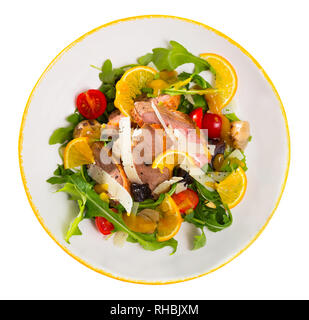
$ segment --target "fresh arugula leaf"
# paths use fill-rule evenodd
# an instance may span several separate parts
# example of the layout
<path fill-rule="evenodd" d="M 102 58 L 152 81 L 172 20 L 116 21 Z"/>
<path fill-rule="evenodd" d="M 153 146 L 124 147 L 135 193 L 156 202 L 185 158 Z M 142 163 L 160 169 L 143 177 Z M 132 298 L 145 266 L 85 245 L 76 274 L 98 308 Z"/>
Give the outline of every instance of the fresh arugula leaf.
<path fill-rule="evenodd" d="M 153 62 L 159 71 L 168 70 L 170 71 L 173 70 L 170 65 L 168 60 L 169 50 L 165 48 L 156 48 L 152 50 L 153 52 L 152 62 Z"/>
<path fill-rule="evenodd" d="M 201 228 L 201 233 L 200 235 L 196 235 L 194 238 L 194 242 L 193 249 L 191 250 L 196 250 L 201 248 L 205 246 L 206 244 L 206 236 L 203 230 L 203 228 Z"/>
<path fill-rule="evenodd" d="M 49 144 L 52 145 L 60 143 L 61 144 L 65 143 L 67 141 L 72 139 L 74 128 L 75 126 L 73 125 L 69 125 L 71 126 L 59 128 L 54 131 L 49 140 Z"/>
<path fill-rule="evenodd" d="M 122 76 L 125 71 L 124 68 L 113 68 L 112 63 L 110 59 L 107 59 L 103 64 L 101 70 L 102 71 L 99 75 L 100 80 L 102 81 L 104 85 L 110 85 L 114 86 L 117 80 Z M 103 87 L 99 88 L 102 89 L 102 88 Z"/>
<path fill-rule="evenodd" d="M 56 129 L 51 136 L 49 140 L 49 144 L 51 145 L 58 144 L 58 143 L 62 144 L 72 139 L 74 129 L 77 124 L 85 118 L 76 110 L 73 114 L 69 115 L 66 119 L 70 124 L 69 126 Z"/>
<path fill-rule="evenodd" d="M 150 53 L 142 57 L 142 62 L 148 62 L 148 63 L 152 61 L 159 71 L 167 70 L 170 71 L 174 70 L 181 65 L 188 63 L 193 63 L 195 67 L 194 73 L 200 73 L 201 71 L 208 70 L 215 74 L 215 70 L 211 66 L 206 60 L 196 56 L 191 53 L 179 43 L 175 41 L 170 41 L 170 48 L 156 48 L 151 51 L 153 51 L 152 58 Z"/>
<path fill-rule="evenodd" d="M 218 206 L 215 208 L 211 208 L 205 205 L 203 201 L 200 201 L 195 210 L 194 216 L 198 219 L 205 222 L 205 226 L 211 231 L 213 232 L 217 232 L 222 230 L 228 227 L 232 224 L 233 219 L 231 213 L 229 209 L 222 206 L 222 205 Z"/>
<path fill-rule="evenodd" d="M 228 113 L 223 115 L 231 121 L 231 122 L 235 121 L 239 121 L 240 120 L 236 115 L 235 113 Z"/>
<path fill-rule="evenodd" d="M 78 226 L 80 222 L 84 219 L 84 215 L 86 202 L 85 199 L 81 200 L 78 199 L 77 201 L 79 208 L 79 212 L 75 219 L 72 221 L 69 227 L 65 236 L 65 241 L 68 243 L 70 243 L 70 238 L 74 235 L 82 235 L 82 234 Z"/>
<path fill-rule="evenodd" d="M 64 165 L 60 165 L 58 164 L 57 168 L 54 172 L 53 174 L 56 176 L 65 176 L 74 174 L 74 171 L 73 171 L 69 169 L 64 169 Z"/>
<path fill-rule="evenodd" d="M 176 89 L 172 87 L 170 88 L 169 88 L 162 90 L 162 94 L 163 93 L 171 95 L 203 95 L 211 93 L 215 93 L 221 91 L 218 89 L 214 89 L 210 88 L 204 89 L 185 89 L 187 88 L 180 89 Z"/>
<path fill-rule="evenodd" d="M 72 221 L 69 227 L 65 237 L 65 241 L 70 244 L 70 238 L 74 235 L 82 235 L 82 234 L 78 226 L 81 221 L 82 221 L 84 217 L 85 205 L 81 200 L 77 200 L 79 208 L 79 213 L 76 218 Z"/>
<path fill-rule="evenodd" d="M 198 228 L 203 228 L 205 226 L 205 222 L 201 220 L 195 218 L 194 210 L 190 213 L 185 215 L 184 217 L 184 221 L 185 221 L 194 225 Z"/>
<path fill-rule="evenodd" d="M 220 169 L 220 171 L 227 172 L 231 172 L 235 171 L 238 167 L 240 167 L 245 171 L 249 170 L 248 169 L 246 163 L 246 157 L 243 151 L 240 150 L 240 151 L 243 155 L 243 157 L 240 161 L 238 158 L 230 157 L 226 157 L 225 155 L 225 160 L 224 160 L 222 165 Z"/>
<path fill-rule="evenodd" d="M 138 63 L 141 65 L 145 65 L 145 66 L 149 64 L 152 60 L 153 59 L 153 55 L 152 53 L 148 53 L 143 56 L 137 59 Z"/>
<path fill-rule="evenodd" d="M 208 189 L 197 181 L 195 181 L 195 186 L 199 195 L 202 199 L 203 200 L 211 201 L 212 202 L 216 205 L 222 205 L 222 202 L 219 194 L 216 190 L 212 191 L 208 190 Z"/>
<path fill-rule="evenodd" d="M 156 201 L 154 201 L 150 199 L 148 199 L 144 201 L 139 203 L 138 211 L 145 208 L 154 209 L 160 205 L 163 201 L 165 198 L 165 193 L 162 193 Z M 177 183 L 173 183 L 171 187 L 167 194 L 171 196 L 175 193 L 177 185 Z"/>
<path fill-rule="evenodd" d="M 66 119 L 67 121 L 75 126 L 80 122 L 85 119 L 76 109 L 75 112 L 67 117 Z"/>
<path fill-rule="evenodd" d="M 201 107 L 204 109 L 206 109 L 207 105 L 206 101 L 204 97 L 205 96 L 197 95 L 193 95 L 193 98 L 194 104 L 196 108 Z"/>
<path fill-rule="evenodd" d="M 189 82 L 192 82 L 199 86 L 199 87 L 203 89 L 212 88 L 212 87 L 209 82 L 206 81 L 203 77 L 196 73 L 192 74 L 185 72 L 183 72 L 178 75 L 178 79 L 183 81 L 189 78 L 191 78 L 191 81 Z"/>
<path fill-rule="evenodd" d="M 55 184 L 62 184 L 66 182 L 66 178 L 64 177 L 59 177 L 53 176 L 55 177 L 52 177 L 46 180 L 49 183 L 54 185 Z"/>
<path fill-rule="evenodd" d="M 63 188 L 58 191 L 67 192 L 71 197 L 73 199 L 82 201 L 81 206 L 85 201 L 86 212 L 83 218 L 93 218 L 97 216 L 101 216 L 105 218 L 113 224 L 116 231 L 125 231 L 130 237 L 130 238 L 139 243 L 144 249 L 153 251 L 168 246 L 172 247 L 174 253 L 177 248 L 177 242 L 174 238 L 164 242 L 158 242 L 154 234 L 150 235 L 137 233 L 128 228 L 122 219 L 122 216 L 112 211 L 107 202 L 101 200 L 100 196 L 93 190 L 93 185 L 91 184 L 85 179 L 80 171 L 73 174 L 63 176 L 66 182 Z M 78 222 L 78 218 L 75 223 L 74 226 Z"/>
<path fill-rule="evenodd" d="M 201 184 L 195 180 L 193 188 L 198 192 L 199 196 L 199 202 L 193 213 L 184 219 L 188 222 L 193 223 L 197 227 L 201 228 L 205 226 L 213 232 L 217 232 L 222 230 L 228 227 L 232 224 L 233 219 L 230 211 L 228 207 L 223 204 L 219 194 L 217 191 L 211 191 Z M 215 208 L 211 208 L 206 205 L 208 202 L 212 202 L 215 206 Z"/>
<path fill-rule="evenodd" d="M 194 109 L 194 107 L 184 96 L 183 94 L 181 97 L 180 103 L 177 110 L 182 112 L 188 114 Z"/>

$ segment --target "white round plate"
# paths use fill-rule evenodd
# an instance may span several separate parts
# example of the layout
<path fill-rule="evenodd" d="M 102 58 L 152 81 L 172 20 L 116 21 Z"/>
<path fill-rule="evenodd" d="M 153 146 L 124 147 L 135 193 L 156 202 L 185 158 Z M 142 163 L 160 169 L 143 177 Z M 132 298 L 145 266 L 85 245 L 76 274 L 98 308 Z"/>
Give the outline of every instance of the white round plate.
<path fill-rule="evenodd" d="M 111 277 L 131 282 L 155 284 L 170 283 L 188 280 L 206 274 L 219 268 L 237 256 L 255 240 L 267 224 L 279 203 L 287 177 L 290 155 L 288 126 L 282 103 L 271 81 L 255 59 L 235 42 L 219 32 L 205 25 L 182 18 L 166 16 L 141 16 L 116 21 L 100 27 L 86 34 L 67 47 L 52 61 L 38 81 L 30 96 L 25 110 L 20 132 L 19 151 L 21 173 L 26 192 L 33 210 L 41 224 L 51 237 L 70 255 L 93 270 Z M 100 66 L 104 60 L 110 58 L 115 67 L 135 63 L 137 58 L 157 47 L 166 46 L 170 40 L 176 40 L 196 55 L 207 52 L 219 54 L 229 60 L 236 69 L 239 81 L 236 96 L 238 106 L 237 115 L 242 119 L 250 122 L 253 139 L 246 148 L 248 186 L 244 199 L 232 212 L 234 221 L 232 226 L 218 233 L 213 233 L 206 230 L 207 242 L 206 246 L 196 251 L 191 250 L 195 230 L 188 223 L 184 223 L 176 237 L 179 243 L 177 253 L 170 255 L 171 249 L 167 247 L 154 252 L 143 250 L 138 244 L 126 243 L 123 248 L 115 247 L 112 240 L 105 240 L 90 220 L 85 220 L 79 225 L 83 235 L 72 237 L 70 246 L 64 240 L 64 233 L 73 217 L 72 210 L 72 201 L 68 201 L 65 194 L 53 193 L 54 190 L 46 181 L 52 174 L 60 160 L 58 153 L 58 146 L 49 146 L 48 141 L 53 129 L 66 125 L 65 119 L 75 108 L 74 102 L 77 94 L 86 89 L 99 87 L 98 71 L 90 67 L 91 64 Z"/>

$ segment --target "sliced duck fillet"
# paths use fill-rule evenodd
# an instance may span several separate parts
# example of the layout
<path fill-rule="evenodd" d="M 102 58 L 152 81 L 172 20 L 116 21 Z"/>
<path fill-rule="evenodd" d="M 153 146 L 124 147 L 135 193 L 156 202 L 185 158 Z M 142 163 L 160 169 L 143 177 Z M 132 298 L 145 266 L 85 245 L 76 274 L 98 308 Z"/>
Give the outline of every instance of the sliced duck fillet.
<path fill-rule="evenodd" d="M 129 191 L 130 189 L 130 183 L 123 169 L 121 164 L 117 163 L 117 161 L 110 155 L 111 153 L 108 149 L 104 147 L 104 142 L 99 141 L 94 143 L 93 143 L 91 147 L 94 157 L 95 161 L 95 165 L 99 167 L 109 174 L 112 177 L 127 190 Z"/>
<path fill-rule="evenodd" d="M 178 131 L 183 138 L 183 139 L 187 139 L 187 144 L 191 146 L 196 151 L 195 155 L 191 153 L 197 161 L 197 165 L 201 167 L 205 165 L 209 162 L 211 158 L 208 153 L 207 146 L 207 142 L 204 136 L 200 132 L 195 123 L 188 115 L 176 110 L 172 110 L 158 104 L 156 106 L 166 126 L 174 129 L 178 129 Z M 134 104 L 134 108 L 131 114 L 132 118 L 136 121 L 138 125 L 142 127 L 145 124 L 161 124 L 161 123 L 154 110 L 152 106 L 155 100 L 150 100 L 144 101 L 136 101 Z"/>
<path fill-rule="evenodd" d="M 164 106 L 160 106 L 159 102 L 157 104 L 152 100 L 148 100 L 146 101 L 136 101 L 134 104 L 134 108 L 132 111 L 131 115 L 134 121 L 141 127 L 145 124 L 161 124 L 161 123 L 154 111 L 151 104 L 155 103 L 158 110 L 162 118 L 167 126 L 174 128 L 191 129 L 195 129 L 196 127 L 194 122 L 188 115 L 183 113 L 179 111 L 169 109 Z"/>
<path fill-rule="evenodd" d="M 170 179 L 171 178 L 171 174 L 168 168 L 164 168 L 162 172 L 158 169 L 153 169 L 151 165 L 143 164 L 139 165 L 135 165 L 136 170 L 139 176 L 143 183 L 144 184 L 148 184 L 151 191 L 152 191 L 160 184 L 165 181 Z"/>
<path fill-rule="evenodd" d="M 157 106 L 158 105 L 162 105 L 168 108 L 176 111 L 180 103 L 181 98 L 180 95 L 171 96 L 169 95 L 161 95 L 153 99 Z"/>
<path fill-rule="evenodd" d="M 122 117 L 124 117 L 119 110 L 116 110 L 112 112 L 109 116 L 107 125 L 110 126 L 117 128 L 119 128 L 119 122 Z"/>
<path fill-rule="evenodd" d="M 152 169 L 152 163 L 156 156 L 162 153 L 172 142 L 166 138 L 163 131 L 161 127 L 157 125 L 144 125 L 141 129 L 141 134 L 134 138 L 133 153 L 133 158 L 135 166 L 136 171 L 139 177 L 144 184 L 148 184 L 151 191 L 152 191 L 160 184 L 164 181 L 170 179 L 171 174 L 168 168 L 164 168 L 162 172 L 158 169 Z"/>

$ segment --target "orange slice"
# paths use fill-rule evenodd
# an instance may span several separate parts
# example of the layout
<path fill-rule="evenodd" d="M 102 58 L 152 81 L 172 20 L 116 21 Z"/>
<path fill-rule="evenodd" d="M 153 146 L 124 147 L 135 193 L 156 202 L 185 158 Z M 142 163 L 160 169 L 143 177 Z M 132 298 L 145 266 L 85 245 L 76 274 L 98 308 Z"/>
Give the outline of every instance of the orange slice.
<path fill-rule="evenodd" d="M 89 141 L 88 137 L 78 137 L 80 138 L 76 138 L 69 142 L 65 148 L 64 153 L 64 165 L 65 169 L 72 168 L 74 168 L 82 165 L 94 163 L 94 157 L 91 149 L 88 142 Z"/>
<path fill-rule="evenodd" d="M 230 102 L 236 93 L 238 81 L 236 72 L 232 65 L 224 58 L 216 54 L 209 53 L 206 53 L 199 55 L 204 59 L 208 61 L 215 70 L 216 72 L 215 88 L 221 90 L 218 92 L 205 95 L 209 108 L 210 112 L 220 114 L 222 109 Z"/>
<path fill-rule="evenodd" d="M 167 150 L 156 157 L 152 165 L 153 170 L 154 169 L 159 168 L 162 172 L 165 167 L 167 167 L 171 172 L 175 166 L 184 162 L 190 166 L 195 166 L 195 163 L 193 158 L 187 153 L 182 151 L 176 150 Z"/>
<path fill-rule="evenodd" d="M 165 198 L 157 209 L 161 214 L 159 222 L 157 226 L 157 240 L 160 242 L 166 241 L 174 237 L 178 232 L 183 221 L 178 207 L 172 197 L 166 194 Z"/>
<path fill-rule="evenodd" d="M 236 206 L 242 199 L 246 191 L 247 184 L 247 180 L 246 175 L 243 169 L 240 167 L 233 172 L 222 181 L 216 185 L 216 189 L 220 196 L 223 203 L 228 205 L 230 209 Z"/>
<path fill-rule="evenodd" d="M 116 97 L 114 103 L 116 107 L 120 110 L 122 114 L 129 117 L 134 106 L 134 100 L 137 96 L 141 94 L 141 89 L 145 87 L 149 82 L 153 80 L 155 75 L 158 72 L 154 69 L 146 66 L 138 66 L 128 69 L 123 75 L 121 79 L 117 82 L 116 87 Z"/>

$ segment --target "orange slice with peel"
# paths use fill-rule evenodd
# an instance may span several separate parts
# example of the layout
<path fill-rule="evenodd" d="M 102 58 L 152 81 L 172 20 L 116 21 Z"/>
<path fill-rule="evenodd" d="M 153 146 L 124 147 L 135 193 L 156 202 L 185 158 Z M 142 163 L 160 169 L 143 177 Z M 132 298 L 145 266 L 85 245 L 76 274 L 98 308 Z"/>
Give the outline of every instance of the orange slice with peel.
<path fill-rule="evenodd" d="M 154 161 L 152 165 L 153 170 L 154 169 L 159 168 L 161 173 L 166 166 L 171 172 L 175 166 L 179 164 L 184 163 L 188 164 L 190 166 L 195 166 L 195 162 L 193 158 L 187 153 L 183 151 L 177 150 L 171 150 L 169 149 L 162 153 L 157 156 Z"/>
<path fill-rule="evenodd" d="M 64 165 L 65 169 L 74 168 L 82 165 L 94 163 L 94 157 L 91 149 L 89 145 L 89 138 L 87 137 L 78 137 L 80 138 L 76 138 L 69 142 L 65 148 L 63 158 L 64 156 Z"/>
<path fill-rule="evenodd" d="M 223 203 L 227 205 L 230 209 L 236 206 L 242 199 L 246 191 L 247 184 L 247 180 L 246 175 L 244 171 L 241 167 L 239 167 L 222 181 L 216 185 L 216 189 L 220 196 Z"/>
<path fill-rule="evenodd" d="M 147 86 L 148 83 L 153 80 L 157 72 L 156 70 L 150 67 L 144 66 L 138 66 L 131 68 L 124 73 L 121 79 L 117 82 L 116 87 L 116 97 L 114 103 L 116 107 L 120 110 L 122 114 L 129 117 L 134 106 L 134 100 L 137 96 L 141 94 L 141 89 Z"/>
<path fill-rule="evenodd" d="M 177 234 L 179 230 L 183 220 L 180 213 L 179 209 L 172 197 L 166 194 L 165 198 L 161 204 L 156 208 L 160 213 L 160 218 L 157 227 L 157 241 L 161 242 L 169 240 Z"/>
<path fill-rule="evenodd" d="M 215 88 L 220 90 L 218 92 L 206 94 L 205 98 L 208 104 L 210 112 L 220 114 L 222 109 L 232 100 L 235 94 L 237 89 L 238 81 L 236 72 L 234 68 L 228 60 L 219 55 L 211 53 L 204 53 L 199 56 L 209 62 L 216 72 Z"/>

